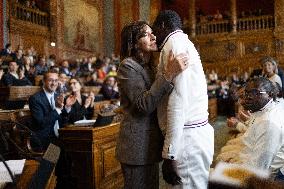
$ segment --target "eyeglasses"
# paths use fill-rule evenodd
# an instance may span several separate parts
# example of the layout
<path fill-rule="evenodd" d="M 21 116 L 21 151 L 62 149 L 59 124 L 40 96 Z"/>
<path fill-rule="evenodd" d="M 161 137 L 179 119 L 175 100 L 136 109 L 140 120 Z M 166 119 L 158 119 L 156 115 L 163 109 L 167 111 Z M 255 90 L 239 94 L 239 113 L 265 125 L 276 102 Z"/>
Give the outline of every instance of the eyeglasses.
<path fill-rule="evenodd" d="M 244 92 L 244 96 L 247 96 L 254 97 L 258 96 L 262 94 L 267 94 L 267 92 L 265 91 L 261 91 L 257 89 L 252 89 L 248 91 L 246 89 Z"/>
<path fill-rule="evenodd" d="M 59 82 L 58 81 L 58 79 L 48 79 L 46 80 L 50 83 L 54 82 L 55 83 Z"/>

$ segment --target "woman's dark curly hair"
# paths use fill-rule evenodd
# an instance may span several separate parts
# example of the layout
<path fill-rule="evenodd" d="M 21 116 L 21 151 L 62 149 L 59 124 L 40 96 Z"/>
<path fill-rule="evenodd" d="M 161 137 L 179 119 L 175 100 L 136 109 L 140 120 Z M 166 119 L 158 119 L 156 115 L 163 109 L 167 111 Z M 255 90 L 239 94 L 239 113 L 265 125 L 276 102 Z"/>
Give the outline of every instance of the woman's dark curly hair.
<path fill-rule="evenodd" d="M 135 56 L 137 52 L 137 50 L 135 47 L 135 45 L 140 38 L 143 37 L 144 31 L 143 33 L 143 28 L 148 25 L 149 26 L 147 22 L 143 21 L 136 21 L 127 25 L 122 29 L 121 36 L 121 43 L 120 56 L 122 60 L 125 58 L 132 56 Z"/>

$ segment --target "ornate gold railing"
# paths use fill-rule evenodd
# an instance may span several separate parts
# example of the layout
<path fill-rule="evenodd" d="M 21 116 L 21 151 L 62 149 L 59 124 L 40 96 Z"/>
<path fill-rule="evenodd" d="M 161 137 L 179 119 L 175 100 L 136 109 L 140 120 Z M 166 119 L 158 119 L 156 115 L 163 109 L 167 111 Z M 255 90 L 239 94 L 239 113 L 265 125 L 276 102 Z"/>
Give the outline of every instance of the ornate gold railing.
<path fill-rule="evenodd" d="M 237 24 L 237 30 L 240 31 L 254 30 L 265 29 L 273 28 L 275 25 L 274 17 L 269 15 L 265 16 L 253 17 L 248 18 L 244 18 L 238 19 Z"/>
<path fill-rule="evenodd" d="M 11 16 L 16 19 L 26 21 L 35 24 L 45 26 L 49 26 L 49 15 L 48 13 L 37 10 L 36 9 L 28 8 L 20 4 L 14 3 L 13 4 L 11 7 Z"/>
<path fill-rule="evenodd" d="M 226 33 L 230 31 L 231 25 L 230 27 L 230 22 L 227 20 L 223 21 L 214 21 L 210 22 L 202 23 L 196 25 L 196 35 L 210 34 L 217 33 Z"/>
<path fill-rule="evenodd" d="M 264 16 L 253 17 L 245 18 L 241 18 L 237 20 L 237 31 L 241 31 L 260 30 L 265 29 L 274 28 L 275 24 L 274 17 L 270 15 L 266 15 Z M 200 23 L 196 24 L 196 35 L 219 34 L 222 33 L 228 33 L 232 31 L 232 25 L 230 21 L 229 20 L 225 20 L 223 21 L 212 21 L 204 23 Z M 186 30 L 189 27 L 185 27 Z"/>

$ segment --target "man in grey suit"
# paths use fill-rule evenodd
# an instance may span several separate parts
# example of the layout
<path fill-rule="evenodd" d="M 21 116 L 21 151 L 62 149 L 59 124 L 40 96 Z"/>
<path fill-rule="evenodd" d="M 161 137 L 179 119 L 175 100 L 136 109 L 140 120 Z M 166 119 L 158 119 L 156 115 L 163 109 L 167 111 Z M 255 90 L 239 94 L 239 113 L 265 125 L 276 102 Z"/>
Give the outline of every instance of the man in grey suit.
<path fill-rule="evenodd" d="M 163 137 L 158 125 L 156 108 L 163 96 L 171 92 L 173 88 L 171 82 L 174 77 L 186 68 L 185 62 L 188 60 L 184 53 L 178 56 L 174 59 L 171 55 L 168 66 L 164 69 L 164 74 L 158 77 L 154 81 L 153 76 L 154 74 L 151 68 L 152 52 L 157 51 L 156 38 L 153 34 L 152 30 L 146 22 L 138 21 L 124 27 L 121 34 L 121 55 L 122 61 L 119 67 L 118 74 L 118 83 L 121 99 L 121 104 L 124 114 L 124 118 L 122 122 L 117 144 L 116 157 L 120 161 L 124 177 L 125 189 L 159 189 L 159 163 L 162 159 L 161 154 L 163 143 Z"/>

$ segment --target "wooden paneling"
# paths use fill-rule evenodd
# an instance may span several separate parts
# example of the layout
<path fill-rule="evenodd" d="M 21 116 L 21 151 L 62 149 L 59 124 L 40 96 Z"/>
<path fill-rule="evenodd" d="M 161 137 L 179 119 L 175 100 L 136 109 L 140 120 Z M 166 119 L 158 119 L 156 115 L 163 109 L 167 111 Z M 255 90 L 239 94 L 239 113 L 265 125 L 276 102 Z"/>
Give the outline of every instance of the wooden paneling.
<path fill-rule="evenodd" d="M 37 25 L 20 20 L 15 20 L 17 19 L 10 18 L 10 38 L 12 46 L 12 49 L 16 49 L 18 45 L 22 45 L 24 49 L 30 48 L 32 46 L 35 48 L 38 54 L 48 54 L 48 51 L 47 46 L 48 48 L 50 34 L 48 28 L 44 26 Z"/>
<path fill-rule="evenodd" d="M 87 188 L 106 189 L 115 189 L 122 188 L 123 184 L 123 179 L 120 164 L 115 158 L 115 152 L 117 135 L 120 127 L 120 123 L 117 123 L 102 127 L 80 127 L 72 126 L 63 128 L 59 130 L 60 134 L 60 138 L 63 143 L 64 149 L 67 155 L 71 160 L 72 166 L 70 171 L 72 180 L 69 180 L 76 184 L 75 188 L 82 188 L 89 189 Z"/>
<path fill-rule="evenodd" d="M 25 189 L 30 187 L 30 184 L 34 174 L 36 174 L 36 172 L 38 168 L 40 163 L 38 161 L 32 160 L 26 160 L 24 168 L 22 173 L 17 181 L 17 185 L 16 188 L 19 189 Z M 45 186 L 45 189 L 54 189 L 56 185 L 56 177 L 54 173 L 56 171 L 53 171 Z"/>
<path fill-rule="evenodd" d="M 119 0 L 114 0 L 114 4 L 115 26 L 115 51 L 118 55 L 120 52 L 120 35 L 123 28 L 126 24 L 128 24 L 133 21 L 138 20 L 139 16 L 139 1 Z"/>
<path fill-rule="evenodd" d="M 214 69 L 219 75 L 224 76 L 228 76 L 232 72 L 236 72 L 240 74 L 246 71 L 250 72 L 254 69 L 260 67 L 259 59 L 264 56 L 271 56 L 276 58 L 281 66 L 284 64 L 284 37 L 280 36 L 276 37 L 272 29 L 265 29 L 267 30 L 250 31 L 238 32 L 236 35 L 232 34 L 214 34 L 208 35 L 198 36 L 192 39 L 196 47 L 199 51 L 201 58 L 203 66 L 206 71 Z"/>

